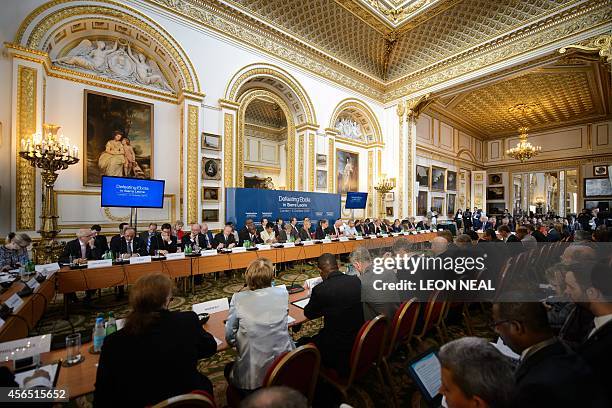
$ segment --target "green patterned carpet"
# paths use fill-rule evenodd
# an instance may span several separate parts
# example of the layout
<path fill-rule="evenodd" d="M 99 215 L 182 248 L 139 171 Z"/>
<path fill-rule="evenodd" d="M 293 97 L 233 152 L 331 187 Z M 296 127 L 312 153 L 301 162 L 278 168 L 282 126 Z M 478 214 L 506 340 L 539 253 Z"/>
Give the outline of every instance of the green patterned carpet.
<path fill-rule="evenodd" d="M 96 297 L 89 308 L 80 302 L 71 306 L 70 323 L 63 319 L 63 303 L 61 294 L 56 297 L 31 335 L 47 333 L 69 333 L 73 326 L 75 330 L 93 329 L 95 318 L 99 312 L 114 311 L 116 318 L 125 318 L 128 312 L 127 300 L 116 301 L 113 289 L 105 289 Z M 222 274 L 216 280 L 213 274 L 205 276 L 201 284 L 196 286 L 195 293 L 182 291 L 183 284 L 180 280 L 171 306 L 171 310 L 191 310 L 192 304 L 229 296 L 242 288 L 244 283 L 242 271 L 235 271 L 231 276 Z M 214 385 L 215 399 L 219 407 L 223 407 L 226 401 L 225 392 L 227 384 L 223 375 L 223 370 L 226 363 L 234 359 L 235 353 L 232 349 L 218 353 L 209 359 L 200 360 L 198 367 L 200 371 L 208 376 Z M 385 393 L 389 390 L 382 390 L 375 374 L 371 373 L 357 384 L 350 392 L 348 403 L 356 408 L 375 407 L 386 407 Z M 416 389 L 405 371 L 406 362 L 410 356 L 407 349 L 398 351 L 391 362 L 392 374 L 396 387 L 395 391 L 402 407 L 411 407 Z M 290 284 L 295 280 L 302 283 L 307 278 L 318 276 L 317 268 L 307 264 L 296 264 L 286 270 L 278 273 L 276 284 Z M 493 335 L 486 326 L 487 314 L 479 307 L 474 309 L 473 316 L 475 335 L 492 339 Z M 304 335 L 311 335 L 317 332 L 321 325 L 321 319 L 304 323 L 299 332 L 291 334 L 296 339 Z M 464 328 L 460 321 L 456 324 L 450 324 L 448 328 L 450 338 L 456 338 L 466 335 Z M 71 402 L 72 406 L 88 407 L 92 406 L 92 395 L 87 395 Z M 427 339 L 413 352 L 415 353 L 440 344 L 433 336 Z"/>

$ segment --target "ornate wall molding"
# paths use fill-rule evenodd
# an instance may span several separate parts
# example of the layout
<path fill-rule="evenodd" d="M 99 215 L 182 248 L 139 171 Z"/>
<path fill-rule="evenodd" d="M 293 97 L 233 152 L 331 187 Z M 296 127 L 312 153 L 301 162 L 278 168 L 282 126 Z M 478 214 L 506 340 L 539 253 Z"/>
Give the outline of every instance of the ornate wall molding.
<path fill-rule="evenodd" d="M 162 57 L 169 56 L 177 68 L 169 67 L 181 77 L 180 87 L 192 92 L 200 93 L 200 85 L 194 68 L 186 53 L 167 31 L 144 14 L 123 4 L 109 0 L 97 0 L 91 4 L 74 5 L 72 0 L 55 0 L 44 4 L 33 11 L 22 23 L 16 35 L 15 43 L 27 48 L 48 52 L 50 43 L 66 35 L 62 30 L 69 24 L 74 27 L 79 20 L 88 19 L 99 17 L 105 20 L 112 20 L 124 26 L 118 31 L 124 34 L 129 31 L 130 26 L 141 31 L 151 38 L 161 46 L 158 55 Z M 72 70 L 66 69 L 70 73 Z"/>
<path fill-rule="evenodd" d="M 234 128 L 233 129 L 234 121 L 234 115 L 228 113 L 224 113 L 224 145 L 223 149 L 224 159 L 224 166 L 223 164 L 224 172 L 224 187 L 234 187 L 233 178 L 233 165 L 234 167 L 233 152 Z"/>
<path fill-rule="evenodd" d="M 299 136 L 297 137 L 298 149 L 298 156 L 299 160 L 298 171 L 298 190 L 304 191 L 304 165 L 303 161 L 304 155 L 304 141 L 305 137 Z"/>
<path fill-rule="evenodd" d="M 198 151 L 199 125 L 199 108 L 194 105 L 188 105 L 187 110 L 187 177 L 187 223 L 194 223 L 199 221 L 198 212 Z"/>
<path fill-rule="evenodd" d="M 400 101 L 396 108 L 396 113 L 398 117 L 399 123 L 399 146 L 398 150 L 399 154 L 398 161 L 399 168 L 398 175 L 398 215 L 400 218 L 404 218 L 404 205 L 403 207 L 404 199 L 404 158 L 405 154 L 404 149 L 404 143 L 403 128 L 405 115 L 405 111 L 406 111 L 404 102 Z"/>
<path fill-rule="evenodd" d="M 612 63 L 612 34 L 605 34 L 591 39 L 584 44 L 575 44 L 564 47 L 559 50 L 559 53 L 563 54 L 567 52 L 568 49 L 575 49 L 580 51 L 593 52 L 597 52 L 603 61 L 608 63 Z"/>
<path fill-rule="evenodd" d="M 374 142 L 384 146 L 383 137 L 380 124 L 373 110 L 369 107 L 367 103 L 357 98 L 348 98 L 339 102 L 336 106 L 330 118 L 329 127 L 334 129 L 339 118 L 344 112 L 349 111 L 358 112 L 360 116 L 363 116 L 364 120 L 371 128 L 372 133 L 374 136 Z M 364 143 L 351 139 L 348 140 L 354 144 L 357 144 L 367 148 L 371 146 L 374 143 Z M 339 136 L 344 141 L 346 138 Z"/>
<path fill-rule="evenodd" d="M 309 176 L 308 191 L 315 191 L 316 164 L 315 157 L 315 134 L 311 132 L 308 135 L 308 158 Z"/>
<path fill-rule="evenodd" d="M 374 151 L 369 149 L 368 154 L 368 184 L 368 195 L 370 198 L 367 205 L 367 216 L 373 217 L 377 217 L 376 210 L 378 206 L 374 201 L 378 201 L 378 197 L 375 197 L 373 180 L 374 178 Z"/>
<path fill-rule="evenodd" d="M 35 230 L 36 184 L 36 171 L 27 161 L 18 156 L 22 141 L 28 138 L 32 134 L 36 132 L 37 127 L 36 116 L 37 94 L 37 69 L 20 65 L 17 69 L 16 127 L 15 155 L 16 159 L 16 230 Z"/>
<path fill-rule="evenodd" d="M 328 143 L 329 141 L 328 152 L 328 192 L 332 193 L 336 191 L 334 186 L 336 177 L 335 176 L 335 142 L 334 138 L 329 138 Z"/>

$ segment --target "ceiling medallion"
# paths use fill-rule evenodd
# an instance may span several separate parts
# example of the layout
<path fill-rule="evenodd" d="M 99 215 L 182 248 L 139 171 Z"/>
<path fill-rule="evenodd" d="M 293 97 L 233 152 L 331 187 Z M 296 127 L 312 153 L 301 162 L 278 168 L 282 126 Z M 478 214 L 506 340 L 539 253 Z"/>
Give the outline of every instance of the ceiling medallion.
<path fill-rule="evenodd" d="M 531 114 L 539 105 L 536 103 L 530 102 L 532 103 L 520 103 L 508 108 L 508 112 L 511 114 L 515 114 L 526 115 Z"/>
<path fill-rule="evenodd" d="M 514 147 L 510 149 L 506 150 L 506 155 L 519 161 L 524 162 L 539 154 L 541 151 L 541 146 L 534 146 L 529 142 L 527 141 L 528 133 L 527 135 L 528 127 L 520 127 L 518 130 L 520 134 L 519 138 L 520 140 L 518 144 Z"/>

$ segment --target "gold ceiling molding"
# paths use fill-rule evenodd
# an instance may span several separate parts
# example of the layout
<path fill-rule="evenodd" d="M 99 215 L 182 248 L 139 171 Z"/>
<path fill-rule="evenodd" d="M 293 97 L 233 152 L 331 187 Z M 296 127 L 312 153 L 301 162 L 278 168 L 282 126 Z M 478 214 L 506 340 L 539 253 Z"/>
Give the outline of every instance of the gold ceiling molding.
<path fill-rule="evenodd" d="M 253 125 L 258 125 L 276 130 L 282 129 L 286 127 L 286 119 L 283 115 L 279 106 L 272 102 L 269 102 L 262 99 L 260 100 L 254 101 L 247 107 L 246 116 L 246 123 Z"/>
<path fill-rule="evenodd" d="M 368 105 L 367 103 L 357 98 L 346 98 L 337 104 L 331 116 L 329 124 L 329 128 L 334 129 L 338 120 L 341 115 L 346 114 L 347 111 L 351 112 L 357 112 L 359 117 L 355 118 L 353 113 L 349 115 L 358 121 L 359 124 L 370 132 L 374 137 L 374 142 L 364 143 L 356 140 L 348 139 L 349 142 L 367 148 L 373 145 L 384 145 L 384 142 L 381 127 L 376 115 Z M 336 136 L 339 142 L 343 142 L 347 141 L 347 138 L 343 137 L 338 133 Z"/>
<path fill-rule="evenodd" d="M 466 91 L 450 98 L 444 98 L 432 105 L 432 111 L 476 135 L 483 139 L 492 139 L 509 136 L 515 136 L 518 128 L 524 126 L 530 127 L 531 132 L 608 119 L 606 97 L 609 84 L 607 74 L 597 62 L 586 62 L 579 65 L 562 65 L 552 64 L 525 72 Z"/>
<path fill-rule="evenodd" d="M 156 41 L 172 59 L 179 69 L 184 88 L 196 95 L 200 93 L 200 85 L 194 68 L 186 53 L 167 31 L 148 17 L 138 11 L 123 4 L 109 0 L 96 0 L 93 4 L 81 5 L 72 5 L 73 1 L 69 0 L 54 0 L 40 6 L 27 16 L 20 26 L 14 42 L 26 48 L 39 50 L 47 52 L 48 44 L 51 34 L 58 31 L 62 22 L 66 24 L 74 24 L 75 18 L 80 17 L 86 18 L 107 17 L 115 19 L 123 24 L 133 26 L 145 33 Z M 71 72 L 75 71 L 65 70 Z"/>
<path fill-rule="evenodd" d="M 576 167 L 587 164 L 606 163 L 612 161 L 612 155 L 600 155 L 573 157 L 568 158 L 561 161 L 549 161 L 551 160 L 529 162 L 529 164 L 521 163 L 509 164 L 501 166 L 491 166 L 486 168 L 487 171 L 504 172 L 530 172 L 542 170 L 550 170 L 562 168 Z"/>
<path fill-rule="evenodd" d="M 568 49 L 573 49 L 581 51 L 592 52 L 597 52 L 604 62 L 612 63 L 612 34 L 607 34 L 593 38 L 584 45 L 580 44 L 570 45 L 562 48 L 558 51 L 562 54 L 566 53 Z"/>
<path fill-rule="evenodd" d="M 576 34 L 587 31 L 591 31 L 603 25 L 609 24 L 612 17 L 610 11 L 611 0 L 600 0 L 568 10 L 561 15 L 552 17 L 543 23 L 537 23 L 516 33 L 509 34 L 505 37 L 470 50 L 434 65 L 424 70 L 421 70 L 387 84 L 384 101 L 389 102 L 460 76 L 532 51 Z"/>
<path fill-rule="evenodd" d="M 282 110 L 287 122 L 287 155 L 286 178 L 286 188 L 289 190 L 295 190 L 295 168 L 296 164 L 295 155 L 296 134 L 293 116 L 291 109 L 282 98 L 269 90 L 259 89 L 249 89 L 239 96 L 238 101 L 240 105 L 237 114 L 237 131 L 235 151 L 236 158 L 234 163 L 236 177 L 234 185 L 240 187 L 244 187 L 244 161 L 245 117 L 246 111 L 250 103 L 259 99 L 266 99 L 273 100 Z M 228 135 L 224 135 L 226 138 L 226 149 L 228 146 L 227 141 Z M 228 160 L 227 151 L 224 160 Z M 298 158 L 302 162 L 303 155 Z M 303 162 L 299 164 L 303 167 Z M 229 157 L 231 160 L 231 152 Z"/>
<path fill-rule="evenodd" d="M 260 64 L 250 64 L 240 69 L 230 80 L 226 88 L 224 100 L 233 101 L 237 100 L 246 83 L 258 78 L 263 77 L 279 83 L 288 89 L 281 88 L 278 84 L 275 88 L 289 99 L 292 98 L 297 98 L 299 102 L 299 110 L 303 111 L 305 118 L 300 124 L 305 123 L 316 124 L 316 116 L 314 106 L 310 98 L 305 90 L 297 80 L 290 74 L 281 68 L 271 64 L 258 63 Z"/>

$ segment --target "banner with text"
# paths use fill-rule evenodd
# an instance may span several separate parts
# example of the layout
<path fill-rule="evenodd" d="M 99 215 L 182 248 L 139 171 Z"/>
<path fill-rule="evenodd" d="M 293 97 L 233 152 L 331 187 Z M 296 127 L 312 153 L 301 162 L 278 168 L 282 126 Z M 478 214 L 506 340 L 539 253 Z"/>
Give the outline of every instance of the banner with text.
<path fill-rule="evenodd" d="M 272 190 L 245 188 L 226 188 L 226 221 L 234 222 L 240 229 L 248 218 L 252 218 L 258 225 L 262 217 L 272 221 L 279 217 L 288 220 L 292 217 L 296 217 L 300 221 L 305 217 L 309 217 L 314 224 L 321 219 L 328 219 L 332 224 L 335 219 L 340 218 L 341 210 L 341 198 L 340 194 L 276 190 Z"/>

